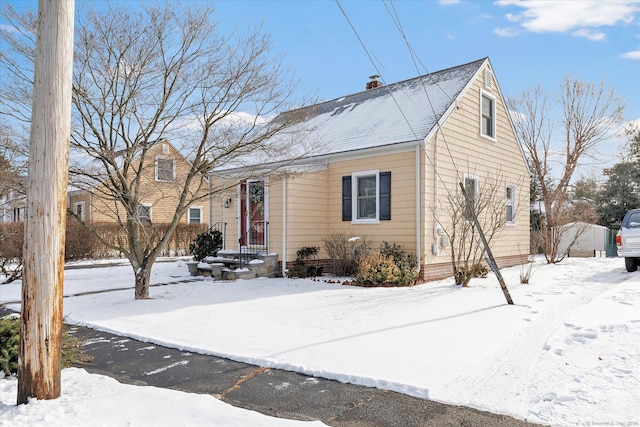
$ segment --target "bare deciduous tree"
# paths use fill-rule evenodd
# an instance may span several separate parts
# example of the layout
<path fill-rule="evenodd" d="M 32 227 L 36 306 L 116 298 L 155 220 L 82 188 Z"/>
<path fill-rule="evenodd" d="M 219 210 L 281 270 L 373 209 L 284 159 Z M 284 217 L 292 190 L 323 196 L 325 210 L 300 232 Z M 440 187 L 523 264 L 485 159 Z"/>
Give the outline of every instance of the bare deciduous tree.
<path fill-rule="evenodd" d="M 23 195 L 25 194 L 24 183 L 23 177 L 26 176 L 27 158 L 27 151 L 26 144 L 15 134 L 10 126 L 0 121 L 0 201 L 11 192 L 16 192 Z"/>
<path fill-rule="evenodd" d="M 72 153 L 71 180 L 76 187 L 92 191 L 106 202 L 104 213 L 117 221 L 127 240 L 115 242 L 95 234 L 106 246 L 125 255 L 132 265 L 136 279 L 135 299 L 148 299 L 151 269 L 190 204 L 207 197 L 207 173 L 220 166 L 241 165 L 248 160 L 253 164 L 273 164 L 273 160 L 288 161 L 305 153 L 305 145 L 295 144 L 290 131 L 299 120 L 296 114 L 276 115 L 286 109 L 296 87 L 288 71 L 282 68 L 280 59 L 271 56 L 269 39 L 258 29 L 250 30 L 246 35 L 236 32 L 228 37 L 220 34 L 213 19 L 213 8 L 184 9 L 166 5 L 122 12 L 119 4 L 117 12 L 112 6 L 103 12 L 89 10 L 77 23 L 73 96 Z M 188 170 L 174 182 L 171 194 L 175 208 L 167 225 L 157 229 L 140 218 L 139 211 L 145 196 L 144 175 L 156 166 L 153 148 L 168 140 L 189 160 Z M 11 44 L 14 52 L 29 54 L 29 36 Z M 4 65 L 18 79 L 22 77 L 20 61 L 4 61 Z M 13 16 L 13 21 L 28 27 L 29 17 Z M 18 103 L 18 96 L 12 96 L 13 102 Z"/>
<path fill-rule="evenodd" d="M 548 263 L 557 263 L 563 259 L 564 255 L 558 253 L 559 244 L 566 231 L 565 225 L 569 222 L 592 221 L 592 212 L 583 217 L 567 202 L 572 179 L 579 164 L 587 158 L 597 155 L 597 145 L 611 136 L 611 131 L 622 119 L 623 107 L 617 99 L 613 90 L 607 90 L 602 82 L 599 86 L 565 77 L 562 83 L 558 106 L 560 110 L 561 138 L 562 144 L 557 147 L 554 137 L 551 107 L 548 98 L 539 87 L 531 91 L 524 92 L 520 98 L 508 100 L 510 110 L 518 114 L 514 124 L 519 138 L 527 153 L 535 176 L 538 181 L 540 194 L 544 207 L 545 222 L 544 235 L 545 256 Z M 553 163 L 559 165 L 559 173 L 555 173 Z"/>
<path fill-rule="evenodd" d="M 449 249 L 454 277 L 456 284 L 466 287 L 472 278 L 480 274 L 487 267 L 483 265 L 485 252 L 477 230 L 471 218 L 462 191 L 456 191 L 447 195 L 448 203 L 444 204 L 442 218 L 447 218 L 448 222 L 443 221 L 439 223 L 450 244 Z M 508 208 L 510 217 L 515 218 L 519 209 L 523 206 L 528 206 L 528 200 L 518 200 L 512 205 L 506 205 L 505 180 L 499 176 L 495 177 L 487 176 L 480 182 L 474 179 L 466 179 L 464 185 L 489 245 L 493 239 L 500 235 L 506 223 Z"/>

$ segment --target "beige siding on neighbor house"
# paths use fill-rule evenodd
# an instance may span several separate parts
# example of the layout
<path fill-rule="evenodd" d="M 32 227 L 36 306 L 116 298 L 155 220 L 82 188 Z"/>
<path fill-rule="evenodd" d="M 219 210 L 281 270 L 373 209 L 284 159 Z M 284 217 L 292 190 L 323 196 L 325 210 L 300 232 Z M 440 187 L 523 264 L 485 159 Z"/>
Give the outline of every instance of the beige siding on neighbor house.
<path fill-rule="evenodd" d="M 140 187 L 140 202 L 151 207 L 151 218 L 154 223 L 166 223 L 172 220 L 190 165 L 170 144 L 160 143 L 153 147 L 147 155 L 148 164 L 143 172 Z M 69 207 L 74 207 L 77 202 L 84 201 L 86 210 L 85 219 L 97 222 L 115 222 L 119 217 L 121 221 L 126 221 L 126 214 L 122 206 L 113 200 L 109 194 L 105 194 L 106 190 L 100 186 L 89 192 L 77 192 L 69 196 Z M 207 223 L 208 213 L 207 184 L 203 177 L 192 181 L 188 198 L 195 195 L 201 198 L 190 205 L 201 208 L 201 223 Z M 155 158 L 174 159 L 174 179 L 166 181 L 160 181 L 156 180 Z M 187 210 L 179 221 L 187 224 L 189 211 Z"/>

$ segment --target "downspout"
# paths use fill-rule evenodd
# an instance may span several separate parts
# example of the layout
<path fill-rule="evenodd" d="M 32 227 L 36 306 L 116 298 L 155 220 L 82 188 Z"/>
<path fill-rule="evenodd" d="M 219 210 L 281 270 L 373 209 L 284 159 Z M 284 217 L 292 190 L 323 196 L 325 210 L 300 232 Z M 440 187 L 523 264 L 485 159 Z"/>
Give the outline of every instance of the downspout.
<path fill-rule="evenodd" d="M 421 231 L 421 205 L 420 207 L 421 199 L 421 192 L 420 153 L 420 145 L 421 143 L 418 139 L 416 146 L 415 172 L 416 182 L 415 181 L 416 201 L 415 211 L 416 219 L 416 250 L 417 268 L 419 274 L 421 270 L 421 239 L 420 235 Z"/>
<path fill-rule="evenodd" d="M 286 277 L 287 247 L 287 183 L 287 179 L 286 175 L 283 175 L 282 186 L 282 277 Z"/>
<path fill-rule="evenodd" d="M 212 223 L 212 209 L 211 190 L 211 186 L 210 177 L 207 177 L 207 181 L 208 199 L 208 228 L 210 228 Z"/>
<path fill-rule="evenodd" d="M 434 154 L 433 158 L 434 176 L 434 222 L 435 222 L 434 226 L 439 226 L 439 201 L 438 180 L 439 176 L 438 167 L 438 138 L 439 132 L 436 132 L 434 139 Z M 435 243 L 439 245 L 441 241 L 441 237 L 439 238 L 435 238 Z"/>
<path fill-rule="evenodd" d="M 92 188 L 89 192 L 90 197 L 89 198 L 89 222 L 93 222 L 93 190 Z"/>

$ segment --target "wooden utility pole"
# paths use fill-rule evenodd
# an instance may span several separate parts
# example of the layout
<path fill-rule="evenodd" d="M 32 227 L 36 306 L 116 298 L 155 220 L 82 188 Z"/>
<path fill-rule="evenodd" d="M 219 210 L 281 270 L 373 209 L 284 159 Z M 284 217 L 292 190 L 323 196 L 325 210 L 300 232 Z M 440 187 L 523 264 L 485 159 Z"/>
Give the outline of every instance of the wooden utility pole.
<path fill-rule="evenodd" d="M 27 403 L 29 397 L 40 399 L 53 399 L 60 396 L 61 386 L 60 362 L 61 356 L 64 249 L 65 236 L 72 86 L 73 52 L 74 0 L 39 0 L 29 154 L 27 198 L 27 210 L 25 222 L 22 299 L 18 375 L 18 404 Z"/>
<path fill-rule="evenodd" d="M 472 218 L 475 226 L 479 234 L 487 256 L 486 257 L 490 267 L 496 276 L 498 280 L 504 295 L 509 305 L 513 305 L 514 304 L 502 275 L 499 269 L 479 222 L 473 205 L 469 199 L 463 183 L 459 183 L 464 198 L 466 207 Z"/>

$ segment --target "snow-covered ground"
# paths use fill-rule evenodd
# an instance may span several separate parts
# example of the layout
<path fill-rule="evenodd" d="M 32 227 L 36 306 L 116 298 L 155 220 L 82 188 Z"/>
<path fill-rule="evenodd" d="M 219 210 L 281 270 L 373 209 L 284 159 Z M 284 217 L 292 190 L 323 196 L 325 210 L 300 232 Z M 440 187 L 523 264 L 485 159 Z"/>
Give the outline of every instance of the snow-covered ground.
<path fill-rule="evenodd" d="M 362 288 L 298 279 L 261 279 L 218 283 L 209 278 L 151 288 L 152 300 L 134 301 L 132 268 L 125 266 L 65 271 L 65 296 L 64 309 L 66 320 L 150 342 L 343 381 L 382 388 L 444 402 L 465 405 L 550 425 L 633 425 L 640 422 L 640 278 L 640 273 L 626 273 L 622 259 L 572 259 L 557 265 L 538 264 L 528 285 L 519 284 L 520 266 L 502 271 L 516 305 L 508 306 L 494 276 L 472 280 L 470 288 L 455 287 L 449 279 L 408 288 Z M 123 386 L 120 392 L 111 380 L 86 374 L 81 370 L 64 370 L 63 400 L 85 383 L 91 393 L 100 392 L 100 382 L 111 388 L 102 398 L 104 407 L 126 394 L 128 401 L 149 401 L 143 395 L 151 389 Z M 190 278 L 183 261 L 155 264 L 152 275 L 152 283 L 168 283 Z M 8 406 L 15 402 L 15 391 L 3 384 L 0 418 L 33 412 L 42 417 L 41 405 L 57 403 L 39 402 L 34 408 Z M 20 298 L 20 283 L 0 286 L 0 302 L 15 301 Z M 81 292 L 127 286 L 131 289 L 79 296 Z M 177 392 L 174 396 L 176 406 L 190 400 Z M 66 413 L 64 402 L 57 412 Z M 69 410 L 73 420 L 78 410 Z"/>

